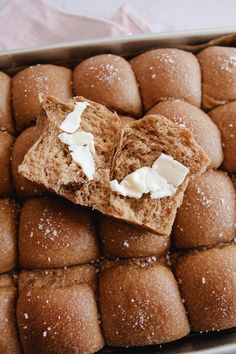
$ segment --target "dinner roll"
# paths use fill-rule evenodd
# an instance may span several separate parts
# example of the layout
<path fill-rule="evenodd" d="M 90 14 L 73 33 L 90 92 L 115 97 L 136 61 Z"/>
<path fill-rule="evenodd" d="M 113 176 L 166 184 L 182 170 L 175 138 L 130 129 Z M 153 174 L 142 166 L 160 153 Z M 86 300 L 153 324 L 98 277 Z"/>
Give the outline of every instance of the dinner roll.
<path fill-rule="evenodd" d="M 208 115 L 198 108 L 188 103 L 181 100 L 166 100 L 155 105 L 147 114 L 160 114 L 168 118 L 179 125 L 188 128 L 193 134 L 196 140 L 203 149 L 204 149 L 211 161 L 211 162 L 208 168 L 218 168 L 221 164 L 223 160 L 223 153 L 221 143 L 221 135 L 219 130 L 217 127 L 208 116 Z"/>
<path fill-rule="evenodd" d="M 21 352 L 20 345 L 18 339 L 16 327 L 15 309 L 17 293 L 17 290 L 15 286 L 13 278 L 9 274 L 0 275 L 0 353 L 4 354 L 20 354 Z"/>
<path fill-rule="evenodd" d="M 108 345 L 117 346 L 140 346 L 163 343 L 175 340 L 189 334 L 189 326 L 176 281 L 171 271 L 165 266 L 157 262 L 146 264 L 132 261 L 125 264 L 114 264 L 109 267 L 102 269 L 99 278 L 99 292 L 101 320 L 105 340 Z"/>
<path fill-rule="evenodd" d="M 9 76 L 2 72 L 0 72 L 0 124 L 0 130 L 4 131 L 8 131 L 11 135 L 15 133 L 15 129 L 12 115 L 11 104 L 11 79 Z"/>
<path fill-rule="evenodd" d="M 20 217 L 19 234 L 19 262 L 22 268 L 48 268 L 69 266 L 77 264 L 81 264 L 96 260 L 98 256 L 98 249 L 95 228 L 90 210 L 84 207 L 77 206 L 64 199 L 56 197 L 49 197 L 47 198 L 41 198 L 27 199 L 23 205 Z"/>
<path fill-rule="evenodd" d="M 33 196 L 39 196 L 49 194 L 49 191 L 44 187 L 30 181 L 21 175 L 18 171 L 18 167 L 22 162 L 26 153 L 30 148 L 36 141 L 37 139 L 35 135 L 35 127 L 30 127 L 20 134 L 17 138 L 14 144 L 12 152 L 12 157 L 11 166 L 12 174 L 14 185 L 16 191 L 19 196 L 25 198 Z"/>
<path fill-rule="evenodd" d="M 159 256 L 163 256 L 168 252 L 170 244 L 170 237 L 159 236 L 141 228 L 127 223 L 120 220 L 116 219 L 100 214 L 99 217 L 99 227 L 100 237 L 102 242 L 102 246 L 104 254 L 111 257 L 136 257 Z"/>
<path fill-rule="evenodd" d="M 12 185 L 10 169 L 10 164 L 11 152 L 14 140 L 14 137 L 6 132 L 1 132 L 0 130 L 0 172 L 1 170 L 0 177 L 0 197 L 4 197 L 11 196 L 13 191 L 12 189 Z"/>
<path fill-rule="evenodd" d="M 28 288 L 26 287 L 20 292 L 17 304 L 17 318 L 21 341 L 23 348 L 25 354 L 62 354 L 66 353 L 89 354 L 93 353 L 102 348 L 104 344 L 99 323 L 97 307 L 94 294 L 90 286 L 86 284 L 81 284 L 63 288 L 42 287 Z"/>
<path fill-rule="evenodd" d="M 236 48 L 228 47 L 212 46 L 214 47 L 209 47 L 201 51 L 197 56 L 201 67 L 202 75 L 202 106 L 204 110 L 209 110 L 215 107 L 236 99 Z"/>
<path fill-rule="evenodd" d="M 221 131 L 224 155 L 223 167 L 227 172 L 232 173 L 236 173 L 236 110 L 236 100 L 220 107 L 218 107 L 209 112 L 209 115 L 213 121 L 218 127 L 220 131 Z M 236 86 L 236 80 L 235 83 Z M 236 71 L 235 74 L 236 76 Z"/>
<path fill-rule="evenodd" d="M 123 115 L 119 115 L 121 123 L 121 126 L 122 128 L 130 124 L 136 120 L 132 117 Z"/>
<path fill-rule="evenodd" d="M 182 99 L 200 108 L 201 100 L 201 76 L 199 63 L 193 54 L 179 49 L 161 48 L 148 51 L 134 58 L 130 62 L 138 81 L 145 112 L 159 102 L 171 98 Z"/>
<path fill-rule="evenodd" d="M 17 281 L 19 292 L 21 292 L 23 288 L 28 287 L 36 287 L 40 288 L 45 287 L 55 288 L 59 287 L 64 288 L 71 286 L 71 285 L 86 284 L 90 285 L 93 290 L 96 291 L 96 270 L 95 266 L 88 264 L 85 265 L 75 266 L 53 269 L 35 270 L 31 271 L 27 270 L 25 271 L 21 271 L 18 276 Z"/>
<path fill-rule="evenodd" d="M 102 54 L 87 59 L 77 65 L 73 72 L 73 82 L 75 94 L 79 96 L 83 96 L 88 99 L 103 104 L 111 110 L 114 110 L 120 113 L 126 113 L 132 116 L 140 116 L 142 111 L 141 101 L 135 76 L 129 63 L 123 58 L 119 56 L 110 54 Z"/>
<path fill-rule="evenodd" d="M 13 77 L 12 82 L 13 105 L 15 116 L 16 125 L 19 130 L 21 130 L 35 123 L 35 121 L 40 110 L 39 94 L 47 93 L 65 101 L 72 98 L 72 73 L 70 69 L 64 67 L 53 65 L 39 65 L 31 66 L 21 71 Z"/>
<path fill-rule="evenodd" d="M 219 248 L 214 248 L 203 251 L 185 254 L 178 259 L 175 267 L 175 271 L 180 287 L 181 293 L 185 301 L 185 305 L 190 322 L 191 331 L 209 331 L 220 330 L 236 326 L 236 243 Z"/>
<path fill-rule="evenodd" d="M 17 215 L 17 206 L 14 200 L 6 199 L 0 199 L 0 273 L 7 272 L 14 269 L 16 265 L 17 259 L 17 227 L 16 223 Z"/>
<path fill-rule="evenodd" d="M 234 224 L 236 219 L 236 203 L 234 187 L 229 177 L 223 171 L 207 171 L 199 177 L 190 182 L 186 191 L 183 202 L 178 210 L 173 229 L 173 240 L 177 248 L 189 248 L 229 241 L 233 239 L 235 234 Z"/>

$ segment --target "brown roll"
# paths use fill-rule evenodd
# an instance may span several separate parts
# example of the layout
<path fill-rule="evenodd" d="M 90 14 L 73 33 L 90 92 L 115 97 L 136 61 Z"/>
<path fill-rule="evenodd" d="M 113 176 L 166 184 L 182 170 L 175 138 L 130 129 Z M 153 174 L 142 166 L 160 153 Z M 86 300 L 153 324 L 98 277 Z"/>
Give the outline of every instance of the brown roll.
<path fill-rule="evenodd" d="M 165 266 L 160 263 L 154 262 L 150 265 L 140 264 L 116 264 L 101 271 L 99 278 L 99 295 L 102 326 L 105 339 L 108 345 L 117 346 L 139 346 L 169 342 L 185 336 L 189 333 L 189 326 L 176 281 L 171 271 Z"/>
<path fill-rule="evenodd" d="M 119 56 L 110 54 L 102 54 L 87 59 L 77 65 L 73 72 L 73 82 L 75 94 L 102 104 L 109 108 L 110 110 L 114 110 L 120 113 L 125 113 L 135 117 L 141 115 L 142 109 L 141 101 L 135 76 L 129 63 L 123 58 Z"/>
<path fill-rule="evenodd" d="M 16 325 L 15 310 L 17 294 L 17 290 L 14 284 L 13 278 L 9 275 L 5 274 L 6 275 L 0 275 L 0 353 L 13 354 L 20 354 L 21 352 L 17 334 Z"/>
<path fill-rule="evenodd" d="M 12 82 L 13 103 L 16 125 L 18 130 L 22 130 L 27 127 L 34 124 L 40 110 L 39 94 L 50 94 L 64 101 L 72 98 L 72 73 L 70 69 L 64 67 L 53 65 L 39 65 L 31 66 L 21 71 L 13 77 Z"/>
<path fill-rule="evenodd" d="M 173 240 L 177 248 L 189 248 L 220 243 L 232 240 L 235 235 L 236 206 L 235 191 L 232 183 L 229 177 L 223 171 L 207 171 L 201 176 L 190 182 L 186 191 L 182 205 L 178 210 L 173 229 Z"/>
<path fill-rule="evenodd" d="M 0 130 L 0 172 L 1 170 L 0 177 L 0 197 L 6 197 L 11 196 L 13 191 L 12 189 L 12 185 L 10 169 L 10 160 L 11 152 L 14 141 L 14 137 L 6 132 L 1 132 Z"/>
<path fill-rule="evenodd" d="M 232 173 L 236 173 L 236 111 L 235 113 L 236 107 L 236 100 L 220 107 L 218 107 L 209 112 L 209 115 L 213 121 L 218 127 L 221 133 L 222 139 L 222 143 L 224 154 L 223 167 L 227 172 Z M 235 83 L 236 85 L 236 80 Z"/>
<path fill-rule="evenodd" d="M 219 248 L 215 248 L 198 252 L 185 254 L 178 259 L 175 268 L 175 272 L 180 285 L 180 290 L 185 302 L 184 302 L 189 318 L 191 330 L 196 332 L 203 331 L 212 331 L 230 328 L 236 326 L 236 245 L 232 244 Z"/>
<path fill-rule="evenodd" d="M 50 193 L 46 188 L 30 181 L 21 175 L 18 171 L 18 167 L 23 161 L 25 155 L 32 145 L 36 142 L 37 138 L 35 134 L 35 127 L 30 127 L 20 134 L 16 140 L 13 146 L 12 154 L 11 167 L 14 186 L 16 191 L 19 196 L 25 198 L 35 196 L 39 196 L 46 195 Z"/>
<path fill-rule="evenodd" d="M 15 129 L 12 115 L 11 104 L 11 79 L 9 76 L 2 72 L 0 72 L 0 93 L 1 91 L 0 100 L 0 130 L 10 132 L 8 133 L 13 134 L 15 133 Z"/>
<path fill-rule="evenodd" d="M 7 272 L 14 269 L 16 265 L 17 261 L 17 206 L 14 200 L 7 199 L 0 199 L 0 273 Z"/>
<path fill-rule="evenodd" d="M 65 288 L 36 288 L 25 288 L 20 292 L 17 304 L 17 318 L 21 342 L 25 354 L 58 354 L 69 353 L 88 354 L 93 353 L 102 348 L 104 344 L 99 323 L 97 307 L 94 294 L 91 288 L 86 284 L 76 285 Z"/>
<path fill-rule="evenodd" d="M 47 198 L 36 198 L 26 200 L 23 206 L 20 217 L 19 236 L 19 263 L 24 268 L 49 268 L 69 266 L 73 265 L 86 263 L 96 260 L 98 256 L 98 249 L 95 229 L 90 210 L 84 207 L 74 205 L 66 200 L 55 197 L 49 197 Z"/>
<path fill-rule="evenodd" d="M 155 105 L 147 114 L 160 114 L 168 118 L 180 126 L 187 128 L 192 132 L 196 140 L 200 146 L 204 149 L 211 161 L 208 168 L 218 168 L 221 164 L 223 160 L 223 152 L 221 144 L 221 135 L 219 130 L 206 113 L 194 106 L 188 103 L 181 100 L 166 100 Z"/>
<path fill-rule="evenodd" d="M 170 244 L 170 237 L 159 236 L 141 228 L 113 218 L 100 214 L 99 217 L 99 225 L 100 239 L 101 237 L 103 251 L 106 256 L 115 257 L 134 257 L 163 256 L 168 252 Z"/>
<path fill-rule="evenodd" d="M 148 51 L 136 57 L 130 61 L 138 82 L 145 112 L 159 102 L 171 98 L 182 99 L 200 108 L 201 100 L 201 76 L 199 63 L 193 54 L 179 49 L 161 48 Z"/>
<path fill-rule="evenodd" d="M 201 51 L 197 56 L 200 64 L 202 75 L 202 105 L 203 109 L 207 111 L 216 107 L 224 104 L 228 102 L 236 99 L 236 48 L 213 46 L 214 47 L 209 47 Z"/>

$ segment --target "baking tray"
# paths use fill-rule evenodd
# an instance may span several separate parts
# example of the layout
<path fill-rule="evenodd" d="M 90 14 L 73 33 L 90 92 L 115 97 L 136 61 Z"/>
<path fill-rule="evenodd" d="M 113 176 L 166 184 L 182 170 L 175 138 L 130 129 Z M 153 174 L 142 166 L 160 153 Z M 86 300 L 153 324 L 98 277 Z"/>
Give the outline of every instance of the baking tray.
<path fill-rule="evenodd" d="M 229 28 L 191 31 L 183 32 L 172 32 L 160 34 L 152 34 L 137 36 L 131 36 L 111 38 L 106 38 L 83 41 L 76 41 L 38 48 L 7 51 L 0 53 L 0 70 L 12 75 L 26 66 L 37 64 L 49 63 L 60 64 L 72 67 L 84 59 L 90 56 L 103 53 L 111 53 L 120 55 L 129 58 L 147 50 L 160 47 L 177 47 L 196 52 L 210 45 L 219 45 L 236 46 L 236 28 Z M 236 354 L 236 328 L 229 330 L 218 332 L 203 334 L 191 334 L 184 338 L 174 342 L 162 345 L 130 348 L 106 348 L 98 353 L 155 354 L 179 354 L 184 353 L 213 354 Z"/>

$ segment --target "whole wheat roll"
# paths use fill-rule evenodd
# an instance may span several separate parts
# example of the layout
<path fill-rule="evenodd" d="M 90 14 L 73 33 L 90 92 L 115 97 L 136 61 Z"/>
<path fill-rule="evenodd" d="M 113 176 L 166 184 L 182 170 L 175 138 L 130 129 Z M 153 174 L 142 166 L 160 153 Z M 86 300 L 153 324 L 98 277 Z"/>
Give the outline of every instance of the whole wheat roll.
<path fill-rule="evenodd" d="M 0 100 L 0 130 L 9 132 L 10 134 L 14 134 L 15 130 L 12 112 L 11 105 L 11 78 L 6 74 L 2 72 L 0 72 L 0 93 L 1 91 Z"/>
<path fill-rule="evenodd" d="M 123 58 L 119 56 L 111 54 L 103 54 L 88 58 L 77 65 L 73 72 L 73 85 L 75 94 L 105 105 L 107 107 L 120 113 L 125 113 L 136 117 L 141 115 L 142 109 L 141 100 L 135 76 L 129 63 Z"/>
<path fill-rule="evenodd" d="M 184 196 L 183 202 L 178 210 L 172 233 L 174 243 L 177 248 L 191 248 L 206 245 L 211 245 L 229 241 L 233 239 L 235 235 L 236 205 L 236 200 L 234 187 L 229 177 L 223 171 L 208 171 L 190 182 Z"/>
<path fill-rule="evenodd" d="M 11 152 L 14 141 L 14 137 L 8 133 L 6 132 L 1 132 L 0 130 L 0 172 L 1 170 L 0 177 L 0 197 L 6 197 L 11 196 L 13 192 L 11 174 L 10 166 Z"/>
<path fill-rule="evenodd" d="M 17 291 L 14 280 L 11 275 L 5 274 L 0 276 L 0 353 L 13 354 L 20 354 L 21 350 L 18 338 L 16 326 L 16 318 L 15 311 L 16 307 Z"/>
<path fill-rule="evenodd" d="M 207 111 L 216 107 L 224 104 L 228 102 L 236 99 L 236 48 L 229 47 L 213 46 L 214 47 L 209 47 L 203 50 L 197 54 L 197 58 L 200 64 L 202 75 L 202 105 L 203 109 Z"/>
<path fill-rule="evenodd" d="M 219 248 L 214 248 L 197 252 L 187 253 L 179 258 L 175 266 L 175 273 L 179 283 L 181 294 L 185 300 L 184 304 L 188 314 L 191 330 L 196 332 L 203 331 L 212 331 L 230 328 L 236 326 L 236 245 L 232 244 Z"/>
<path fill-rule="evenodd" d="M 64 199 L 56 197 L 48 197 L 46 198 L 33 198 L 25 201 L 21 211 L 19 229 L 19 262 L 22 268 L 36 269 L 64 267 L 79 264 L 84 264 L 96 260 L 99 254 L 94 223 L 90 210 L 84 207 L 77 206 Z"/>
<path fill-rule="evenodd" d="M 38 64 L 38 65 L 28 67 L 15 75 L 12 80 L 12 85 L 13 105 L 16 125 L 18 130 L 22 130 L 27 127 L 35 124 L 36 119 L 40 111 L 39 94 L 48 94 L 53 95 L 64 101 L 66 101 L 72 98 L 72 72 L 70 69 L 63 67 L 49 64 L 45 65 Z"/>
<path fill-rule="evenodd" d="M 209 112 L 209 115 L 213 121 L 218 127 L 221 133 L 222 139 L 222 143 L 224 154 L 223 167 L 227 172 L 232 173 L 236 173 L 236 114 L 236 100 L 229 103 L 216 108 Z"/>
<path fill-rule="evenodd" d="M 100 239 L 101 239 L 103 252 L 106 256 L 113 257 L 140 257 L 157 256 L 159 257 L 164 255 L 168 252 L 170 245 L 170 237 L 166 236 L 159 236 L 146 230 L 123 221 L 100 214 L 98 219 Z"/>
<path fill-rule="evenodd" d="M 199 63 L 193 54 L 179 49 L 165 48 L 161 48 L 148 51 L 136 57 L 130 61 L 138 82 L 141 96 L 143 101 L 144 110 L 146 111 L 159 102 L 171 98 L 182 99 L 200 108 L 201 100 L 201 75 Z"/>
<path fill-rule="evenodd" d="M 176 100 L 167 100 L 159 103 L 152 108 L 147 114 L 160 114 L 168 118 L 178 125 L 189 129 L 193 134 L 197 142 L 204 150 L 207 154 L 211 161 L 207 169 L 218 168 L 221 164 L 223 160 L 223 152 L 221 144 L 221 135 L 219 130 L 216 124 L 214 124 L 207 114 L 195 106 L 181 100 Z"/>
<path fill-rule="evenodd" d="M 138 263 L 116 264 L 110 265 L 102 269 L 99 276 L 99 293 L 101 320 L 105 340 L 108 345 L 115 346 L 140 346 L 163 343 L 172 341 L 182 337 L 189 333 L 189 326 L 176 281 L 172 273 L 166 266 L 161 263 L 154 262 L 151 264 L 146 264 L 139 261 Z"/>
<path fill-rule="evenodd" d="M 0 273 L 8 272 L 14 269 L 16 265 L 17 261 L 17 205 L 14 200 L 6 199 L 0 199 L 0 259 Z"/>
<path fill-rule="evenodd" d="M 26 154 L 33 144 L 36 142 L 37 138 L 35 132 L 36 132 L 35 127 L 30 127 L 21 133 L 17 138 L 13 146 L 11 160 L 11 168 L 12 176 L 14 187 L 17 193 L 20 197 L 25 198 L 36 196 L 40 196 L 50 194 L 50 191 L 41 185 L 32 182 L 27 179 L 21 175 L 18 171 L 18 167 L 23 161 Z"/>
<path fill-rule="evenodd" d="M 94 294 L 90 286 L 85 284 L 71 286 L 66 288 L 50 288 L 26 287 L 20 292 L 17 303 L 17 319 L 21 342 L 25 354 L 62 354 L 66 353 L 77 354 L 90 354 L 95 352 L 103 347 L 104 342 L 99 324 L 98 312 Z"/>

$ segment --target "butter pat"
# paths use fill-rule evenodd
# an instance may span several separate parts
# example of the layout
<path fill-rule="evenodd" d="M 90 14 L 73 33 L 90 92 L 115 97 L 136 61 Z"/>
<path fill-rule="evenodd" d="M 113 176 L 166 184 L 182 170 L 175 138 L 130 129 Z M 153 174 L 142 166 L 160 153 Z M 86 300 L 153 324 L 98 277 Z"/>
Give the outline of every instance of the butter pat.
<path fill-rule="evenodd" d="M 93 157 L 88 145 L 84 146 L 78 146 L 72 145 L 74 146 L 69 146 L 69 148 L 71 152 L 70 153 L 74 162 L 78 164 L 82 169 L 88 180 L 92 180 L 94 176 L 95 172 L 95 165 Z"/>
<path fill-rule="evenodd" d="M 70 146 L 83 146 L 88 145 L 89 149 L 92 152 L 90 153 L 95 153 L 94 140 L 93 136 L 91 133 L 83 131 L 78 131 L 72 134 L 64 133 L 59 134 L 58 137 L 59 138 L 61 142 Z"/>
<path fill-rule="evenodd" d="M 143 194 L 150 193 L 152 199 L 156 199 L 164 197 L 173 196 L 176 192 L 177 189 L 184 180 L 189 171 L 186 167 L 171 157 L 165 154 L 161 154 L 159 158 L 155 161 L 152 167 L 143 167 L 138 169 L 124 178 L 120 183 L 116 180 L 111 181 L 110 184 L 111 190 L 120 194 L 124 196 L 132 197 L 137 199 L 141 198 Z"/>
<path fill-rule="evenodd" d="M 80 102 L 76 103 L 76 104 L 73 111 L 68 114 L 65 120 L 64 120 L 60 126 L 60 129 L 65 132 L 69 133 L 73 133 L 79 128 L 81 120 L 82 113 L 83 113 L 87 106 L 91 106 L 90 105 L 88 102 L 84 101 L 85 102 Z"/>

